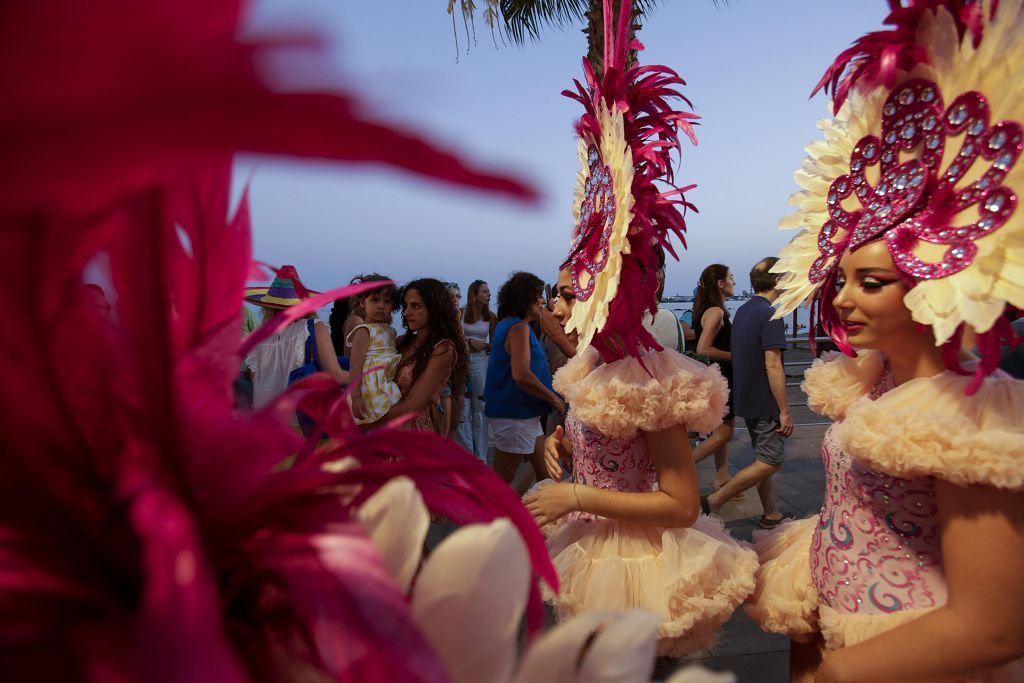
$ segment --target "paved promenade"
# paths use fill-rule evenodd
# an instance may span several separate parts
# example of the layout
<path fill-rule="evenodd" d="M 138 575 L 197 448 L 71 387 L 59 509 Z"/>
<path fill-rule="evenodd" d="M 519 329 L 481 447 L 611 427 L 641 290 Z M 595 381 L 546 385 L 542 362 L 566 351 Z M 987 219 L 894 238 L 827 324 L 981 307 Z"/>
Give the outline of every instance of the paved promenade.
<path fill-rule="evenodd" d="M 708 669 L 734 672 L 739 683 L 788 683 L 788 638 L 764 633 L 740 609 L 727 623 L 711 652 L 694 653 L 680 662 L 680 667 L 697 661 Z M 798 425 L 786 443 L 786 459 L 780 472 L 774 476 L 774 491 L 778 506 L 785 516 L 798 519 L 819 513 L 824 495 L 824 470 L 820 454 L 821 440 L 828 426 L 821 417 L 802 406 L 793 408 L 794 422 Z M 721 515 L 733 537 L 748 541 L 762 514 L 761 504 L 755 490 L 750 490 L 743 501 L 731 501 L 721 508 Z M 751 444 L 742 419 L 737 417 L 735 434 L 730 446 L 730 468 L 734 473 L 752 461 Z M 697 465 L 703 493 L 710 493 L 714 475 L 713 459 L 709 458 Z M 802 403 L 807 400 L 797 386 L 789 387 L 790 403 Z M 794 383 L 802 374 L 802 367 L 788 369 Z M 659 676 L 671 674 L 672 670 L 658 671 Z"/>

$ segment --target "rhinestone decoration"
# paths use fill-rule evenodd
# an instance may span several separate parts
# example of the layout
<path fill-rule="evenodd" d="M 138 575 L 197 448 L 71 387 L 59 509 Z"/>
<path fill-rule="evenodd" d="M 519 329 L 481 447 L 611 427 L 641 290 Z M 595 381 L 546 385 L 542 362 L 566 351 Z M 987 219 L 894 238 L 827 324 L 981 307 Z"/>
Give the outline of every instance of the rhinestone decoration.
<path fill-rule="evenodd" d="M 946 277 L 969 267 L 978 251 L 974 241 L 1002 227 L 1017 208 L 1017 194 L 1001 183 L 1024 150 L 1024 127 L 1017 121 L 1001 121 L 991 126 L 988 101 L 978 92 L 963 92 L 946 109 L 940 88 L 929 80 L 913 79 L 891 91 L 882 109 L 881 136 L 867 135 L 856 144 L 849 163 L 850 173 L 834 180 L 829 191 L 829 217 L 818 235 L 819 254 L 807 276 L 812 283 L 820 283 L 833 271 L 842 253 L 884 236 L 895 263 L 904 272 L 920 280 Z M 949 246 L 938 262 L 924 262 L 913 252 L 921 241 Z M 958 215 L 973 207 L 979 214 L 975 222 L 957 221 Z M 956 152 L 944 170 L 941 166 L 946 145 Z M 988 165 L 980 175 L 968 173 L 979 164 Z M 978 179 L 962 187 L 956 187 L 968 175 Z M 875 187 L 868 178 L 868 171 L 879 178 Z M 843 202 L 855 193 L 857 199 Z"/>
<path fill-rule="evenodd" d="M 585 301 L 591 297 L 594 291 L 597 277 L 607 264 L 609 254 L 608 247 L 611 231 L 616 215 L 616 207 L 611 169 L 601 161 L 599 150 L 591 144 L 588 148 L 588 174 L 584 184 L 584 194 L 580 209 L 579 221 L 575 227 L 571 244 L 573 256 L 569 259 L 573 291 L 578 300 Z"/>

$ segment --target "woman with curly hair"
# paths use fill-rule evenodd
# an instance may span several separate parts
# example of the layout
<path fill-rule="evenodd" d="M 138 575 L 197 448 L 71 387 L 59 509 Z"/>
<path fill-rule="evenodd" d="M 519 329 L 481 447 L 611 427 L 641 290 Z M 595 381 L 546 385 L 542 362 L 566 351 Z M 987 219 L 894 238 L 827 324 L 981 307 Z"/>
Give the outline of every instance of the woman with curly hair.
<path fill-rule="evenodd" d="M 468 372 L 466 346 L 457 312 L 443 283 L 430 277 L 409 282 L 401 291 L 403 325 L 407 331 L 398 342 L 397 351 L 401 356 L 395 378 L 403 397 L 375 425 L 409 413 L 415 414 L 407 427 L 421 431 L 433 431 L 442 434 L 442 420 L 438 409 L 442 390 L 450 381 L 456 386 L 463 386 Z M 462 407 L 462 397 L 452 396 L 452 419 L 457 420 Z"/>
<path fill-rule="evenodd" d="M 532 274 L 518 271 L 500 288 L 498 296 L 498 322 L 494 330 L 484 393 L 485 414 L 488 418 L 496 449 L 493 466 L 498 474 L 511 483 L 524 457 L 532 464 L 538 479 L 545 477 L 543 438 L 540 417 L 549 413 L 553 407 L 560 415 L 564 413 L 564 403 L 552 388 L 552 378 L 545 353 L 530 324 L 539 319 L 544 293 L 544 281 Z"/>

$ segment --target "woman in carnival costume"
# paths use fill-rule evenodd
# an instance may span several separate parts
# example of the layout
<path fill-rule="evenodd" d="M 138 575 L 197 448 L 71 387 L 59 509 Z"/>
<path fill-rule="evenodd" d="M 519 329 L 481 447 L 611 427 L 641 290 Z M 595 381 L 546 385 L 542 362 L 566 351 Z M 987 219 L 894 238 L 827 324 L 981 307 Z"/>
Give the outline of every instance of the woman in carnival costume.
<path fill-rule="evenodd" d="M 869 34 L 842 55 L 821 81 L 834 87 L 836 120 L 821 125 L 826 139 L 811 146 L 794 203 L 800 208 L 787 225 L 804 229 L 781 253 L 779 316 L 810 298 L 824 328 L 844 352 L 808 369 L 804 386 L 812 408 L 835 421 L 823 441 L 827 489 L 821 515 L 781 527 L 759 539 L 758 587 L 747 610 L 765 629 L 792 636 L 793 680 L 838 681 L 1024 681 L 1024 384 L 996 370 L 1001 343 L 1014 337 L 1004 313 L 1024 305 L 1024 215 L 1017 206 L 1017 192 L 1024 188 L 1024 166 L 1019 161 L 1024 133 L 1024 46 L 1022 0 L 1002 0 L 998 3 L 922 2 L 895 9 L 887 21 L 895 30 Z M 980 360 L 960 350 L 962 334 L 968 327 L 976 334 Z"/>
<path fill-rule="evenodd" d="M 560 618 L 607 608 L 644 608 L 660 615 L 657 654 L 674 657 L 710 645 L 720 626 L 752 590 L 757 556 L 725 534 L 722 523 L 699 515 L 698 480 L 686 432 L 714 430 L 726 412 L 727 387 L 719 372 L 660 346 L 641 324 L 645 313 L 656 311 L 658 252 L 685 229 L 678 189 L 661 193 L 653 181 L 673 182 L 669 152 L 679 148 L 678 127 L 683 127 L 693 140 L 689 114 L 673 111 L 666 98 L 680 96 L 674 86 L 684 83 L 668 68 L 627 64 L 627 51 L 643 47 L 627 38 L 630 3 L 623 1 L 616 33 L 606 30 L 605 70 L 600 82 L 584 59 L 588 88 L 578 84 L 573 96 L 587 109 L 577 126 L 582 171 L 574 205 L 576 223 L 570 255 L 560 274 L 557 312 L 569 332 L 578 331 L 581 352 L 556 374 L 555 386 L 571 407 L 564 432 L 557 428 L 548 451 L 573 460 L 574 482 L 543 483 L 524 499 L 528 508 L 549 535 L 548 546 L 561 583 L 559 595 L 546 594 Z M 553 457 L 549 459 L 550 475 L 560 479 L 561 469 Z M 606 2 L 605 17 L 611 17 L 610 2 Z"/>

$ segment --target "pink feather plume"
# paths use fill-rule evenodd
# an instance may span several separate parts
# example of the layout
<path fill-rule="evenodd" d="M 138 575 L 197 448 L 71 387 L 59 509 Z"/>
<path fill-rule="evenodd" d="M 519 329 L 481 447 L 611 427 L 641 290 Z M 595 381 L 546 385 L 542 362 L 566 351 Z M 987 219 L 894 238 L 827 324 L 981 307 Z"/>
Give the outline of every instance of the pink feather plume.
<path fill-rule="evenodd" d="M 367 435 L 356 430 L 336 384 L 321 376 L 301 382 L 259 413 L 242 415 L 233 409 L 231 389 L 242 352 L 277 327 L 354 288 L 334 289 L 282 314 L 242 344 L 241 305 L 245 282 L 253 273 L 247 191 L 234 215 L 228 215 L 231 154 L 243 150 L 388 164 L 446 182 L 529 200 L 535 193 L 514 179 L 480 170 L 414 135 L 388 128 L 359 113 L 352 95 L 277 93 L 263 83 L 255 62 L 283 45 L 273 39 L 246 46 L 235 41 L 242 4 L 233 0 L 100 0 L 87 6 L 71 0 L 41 0 L 0 5 L 0 78 L 7 102 L 0 115 L 0 245 L 19 293 L 9 301 L 0 335 L 0 429 L 4 442 L 0 478 L 0 664 L 13 681 L 286 681 L 312 676 L 337 680 L 446 682 L 447 673 L 413 622 L 405 597 L 397 593 L 374 546 L 336 490 L 359 483 L 367 494 L 396 473 L 413 476 L 431 507 L 463 522 L 510 516 L 526 538 L 538 575 L 556 581 L 536 526 L 505 484 L 448 441 L 387 429 Z M 310 446 L 290 426 L 290 416 L 302 401 L 319 408 L 324 427 L 338 439 L 325 449 Z M 331 473 L 319 468 L 325 458 L 349 454 L 363 463 L 357 472 Z M 107 301 L 82 286 L 86 268 L 102 274 Z M 306 449 L 309 456 L 288 468 L 288 457 Z"/>
<path fill-rule="evenodd" d="M 629 39 L 632 13 L 630 0 L 621 0 L 617 27 L 610 31 L 611 0 L 604 0 L 606 46 L 603 78 L 599 82 L 588 59 L 582 60 L 586 85 L 574 80 L 575 91 L 565 90 L 562 94 L 580 103 L 585 111 L 576 125 L 577 133 L 600 139 L 600 126 L 596 114 L 596 103 L 603 99 L 606 104 L 625 113 L 625 137 L 633 156 L 634 176 L 631 190 L 634 200 L 633 215 L 628 240 L 632 251 L 623 261 L 618 292 L 610 305 L 607 323 L 594 336 L 592 343 L 608 362 L 628 355 L 639 356 L 645 348 L 661 349 L 656 340 L 639 324 L 646 312 L 656 313 L 658 248 L 679 259 L 671 241 L 677 237 L 685 249 L 685 211 L 697 211 L 696 207 L 685 199 L 685 193 L 697 186 L 676 187 L 671 153 L 681 153 L 680 130 L 695 146 L 697 142 L 694 128 L 699 118 L 696 114 L 675 109 L 672 100 L 679 100 L 691 108 L 691 103 L 678 89 L 686 84 L 676 72 L 666 66 L 627 64 L 629 52 L 643 50 L 641 42 Z"/>

